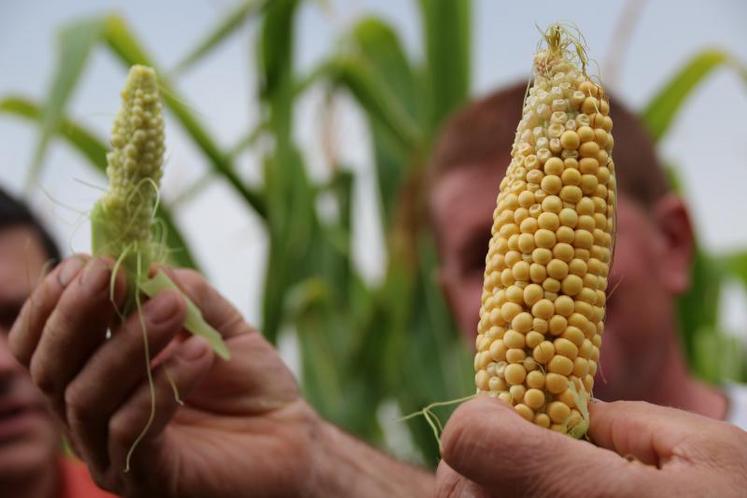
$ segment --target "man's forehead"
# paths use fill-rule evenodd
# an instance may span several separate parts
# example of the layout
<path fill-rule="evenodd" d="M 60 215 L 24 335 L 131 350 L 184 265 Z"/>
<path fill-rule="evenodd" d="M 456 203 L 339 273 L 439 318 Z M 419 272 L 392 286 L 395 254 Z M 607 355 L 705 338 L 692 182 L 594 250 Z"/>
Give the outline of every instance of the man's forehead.
<path fill-rule="evenodd" d="M 455 168 L 444 174 L 437 182 L 432 193 L 431 204 L 437 231 L 442 239 L 449 244 L 462 245 L 475 229 L 485 230 L 485 226 L 491 223 L 500 183 L 503 176 L 503 168 L 495 164 L 489 165 L 478 164 Z"/>
<path fill-rule="evenodd" d="M 455 168 L 443 175 L 438 181 L 433 193 L 434 210 L 447 214 L 451 213 L 456 209 L 472 209 L 476 204 L 483 208 L 490 203 L 494 205 L 498 192 L 500 183 L 505 170 L 497 165 L 466 165 L 460 168 Z"/>

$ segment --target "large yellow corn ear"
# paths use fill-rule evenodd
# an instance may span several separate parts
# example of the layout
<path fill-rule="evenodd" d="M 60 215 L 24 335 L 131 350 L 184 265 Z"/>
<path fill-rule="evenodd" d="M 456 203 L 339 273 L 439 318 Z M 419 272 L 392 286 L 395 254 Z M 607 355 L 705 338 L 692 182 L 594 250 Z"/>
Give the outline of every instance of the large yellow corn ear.
<path fill-rule="evenodd" d="M 588 408 L 603 335 L 607 280 L 613 245 L 616 196 L 615 170 L 611 155 L 613 143 L 608 101 L 601 87 L 590 80 L 586 72 L 586 58 L 581 44 L 557 24 L 546 31 L 544 47 L 534 57 L 534 79 L 526 98 L 511 153 L 512 160 L 501 183 L 487 257 L 476 345 L 475 380 L 478 392 L 485 392 L 510 404 L 522 417 L 539 425 L 581 438 L 588 428 Z"/>

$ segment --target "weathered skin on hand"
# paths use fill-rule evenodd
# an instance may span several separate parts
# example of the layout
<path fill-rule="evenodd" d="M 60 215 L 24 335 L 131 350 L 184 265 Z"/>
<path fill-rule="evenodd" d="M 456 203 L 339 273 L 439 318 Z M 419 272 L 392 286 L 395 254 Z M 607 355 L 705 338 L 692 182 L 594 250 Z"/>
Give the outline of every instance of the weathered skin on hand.
<path fill-rule="evenodd" d="M 442 434 L 443 458 L 437 474 L 437 497 L 442 498 L 473 497 L 534 497 L 538 498 L 609 497 L 715 496 L 729 498 L 742 497 L 747 486 L 747 433 L 730 424 L 681 411 L 640 402 L 591 403 L 590 442 L 574 440 L 526 423 L 510 408 L 496 400 L 482 396 L 461 406 L 453 415 Z"/>

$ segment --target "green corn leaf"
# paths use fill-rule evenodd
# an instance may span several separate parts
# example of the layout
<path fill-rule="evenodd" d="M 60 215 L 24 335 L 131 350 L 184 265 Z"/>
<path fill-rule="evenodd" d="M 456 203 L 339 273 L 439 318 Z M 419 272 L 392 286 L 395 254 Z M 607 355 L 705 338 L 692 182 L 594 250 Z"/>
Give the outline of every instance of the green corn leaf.
<path fill-rule="evenodd" d="M 315 206 L 315 196 L 308 179 L 300 153 L 291 147 L 285 161 L 279 162 L 276 157 L 266 158 L 264 174 L 268 207 L 267 225 L 271 248 L 268 258 L 263 297 L 263 319 L 261 329 L 270 342 L 275 342 L 285 319 L 283 309 L 288 290 L 300 281 L 308 277 L 314 270 L 313 259 L 315 251 L 321 250 L 318 239 L 319 229 Z"/>
<path fill-rule="evenodd" d="M 99 41 L 102 29 L 100 21 L 96 19 L 86 19 L 66 25 L 59 34 L 58 43 L 59 50 L 57 64 L 39 122 L 39 134 L 27 180 L 27 189 L 37 181 L 42 169 L 44 157 L 50 141 L 60 123 L 68 102 L 85 67 L 91 51 L 95 44 Z"/>
<path fill-rule="evenodd" d="M 719 259 L 722 263 L 723 267 L 728 275 L 740 281 L 745 287 L 747 290 L 747 251 L 737 251 L 725 255 Z"/>
<path fill-rule="evenodd" d="M 327 67 L 327 73 L 332 82 L 347 89 L 368 115 L 372 119 L 383 125 L 396 141 L 400 143 L 405 150 L 414 151 L 419 149 L 422 140 L 422 136 L 416 122 L 409 114 L 406 109 L 388 89 L 382 81 L 382 75 L 375 74 L 362 58 L 351 56 L 343 56 L 330 61 Z"/>
<path fill-rule="evenodd" d="M 430 89 L 429 96 L 429 131 L 435 131 L 443 119 L 465 101 L 469 93 L 471 68 L 471 24 L 472 2 L 468 0 L 420 0 L 419 3 L 423 26 L 423 37 L 425 41 L 427 83 Z"/>
<path fill-rule="evenodd" d="M 262 98 L 271 103 L 276 122 L 280 117 L 284 121 L 289 121 L 290 105 L 289 99 L 292 95 L 293 81 L 293 60 L 294 22 L 299 0 L 276 0 L 267 6 L 266 14 L 263 20 L 258 51 L 258 57 L 260 68 L 260 90 Z M 282 97 L 282 102 L 272 99 Z"/>
<path fill-rule="evenodd" d="M 60 125 L 56 127 L 55 133 L 64 139 L 96 168 L 101 172 L 105 172 L 106 164 L 105 155 L 107 150 L 101 139 L 63 116 L 60 120 Z M 43 114 L 43 106 L 27 98 L 15 96 L 8 96 L 0 100 L 0 113 L 11 115 L 37 124 L 41 122 Z"/>
<path fill-rule="evenodd" d="M 727 334 L 723 331 L 715 328 L 704 327 L 699 329 L 695 337 L 695 353 L 693 361 L 693 367 L 698 376 L 712 383 L 720 383 L 726 379 L 734 381 L 744 381 L 744 372 L 747 356 L 744 346 L 739 338 Z"/>
<path fill-rule="evenodd" d="M 104 142 L 93 133 L 62 115 L 56 128 L 56 134 L 76 150 L 98 171 L 104 176 L 107 165 L 106 158 L 107 147 Z M 169 255 L 170 262 L 176 266 L 198 268 L 197 264 L 193 257 L 185 240 L 177 227 L 167 206 L 162 201 L 158 207 L 156 216 L 164 225 L 166 232 L 166 244 L 172 252 Z M 43 112 L 40 106 L 31 100 L 19 97 L 8 97 L 0 100 L 0 113 L 15 116 L 37 124 L 42 120 Z"/>
<path fill-rule="evenodd" d="M 260 122 L 246 134 L 241 138 L 229 149 L 228 156 L 233 159 L 239 156 L 246 150 L 254 146 L 259 138 L 268 130 L 268 125 L 264 122 Z"/>
<path fill-rule="evenodd" d="M 264 334 L 271 342 L 275 342 L 284 320 L 284 301 L 289 290 L 308 276 L 310 254 L 317 228 L 314 206 L 314 195 L 306 174 L 303 158 L 292 142 L 293 78 L 294 32 L 293 27 L 299 1 L 295 0 L 275 0 L 268 5 L 263 16 L 257 48 L 258 73 L 261 105 L 267 117 L 267 134 L 273 139 L 274 150 L 264 156 L 265 196 L 268 210 L 267 225 L 271 248 L 264 288 L 262 329 Z"/>
<path fill-rule="evenodd" d="M 370 102 L 364 108 L 369 116 L 369 125 L 372 133 L 377 179 L 385 227 L 389 228 L 394 204 L 402 183 L 409 169 L 415 165 L 412 149 L 421 138 L 415 136 L 418 132 L 409 129 L 425 122 L 425 102 L 422 96 L 422 82 L 417 79 L 396 32 L 384 21 L 375 17 L 367 17 L 357 23 L 350 34 L 351 41 L 361 61 L 376 80 L 368 83 L 374 91 L 358 90 L 359 102 L 368 94 Z M 413 135 L 406 143 L 397 137 Z M 393 103 L 392 111 L 387 110 L 387 100 Z M 378 83 L 383 88 L 379 93 L 374 89 Z M 388 132 L 396 127 L 405 131 Z M 352 84 L 358 80 L 351 79 Z M 377 100 L 383 103 L 376 105 Z M 399 120 L 402 124 L 396 125 Z"/>
<path fill-rule="evenodd" d="M 671 79 L 664 84 L 643 110 L 642 117 L 652 136 L 657 141 L 663 137 L 682 108 L 685 101 L 700 84 L 715 70 L 726 65 L 736 70 L 747 85 L 747 66 L 733 58 L 729 53 L 716 49 L 708 49 L 702 51 L 689 60 Z"/>
<path fill-rule="evenodd" d="M 424 234 L 418 240 L 419 264 L 413 290 L 413 306 L 409 316 L 410 323 L 404 341 L 406 345 L 402 351 L 401 365 L 407 365 L 399 373 L 400 380 L 392 388 L 396 390 L 402 412 L 406 414 L 415 412 L 434 402 L 445 402 L 466 397 L 474 392 L 474 380 L 471 360 L 465 344 L 459 334 L 434 277 L 437 266 L 435 247 L 429 236 Z M 423 419 L 408 421 L 425 460 L 435 468 L 440 457 L 439 449 L 431 429 Z M 437 410 L 440 420 L 444 423 L 457 404 Z"/>
<path fill-rule="evenodd" d="M 412 118 L 416 118 L 418 114 L 418 104 L 423 103 L 418 97 L 418 88 L 413 69 L 403 49 L 397 33 L 381 19 L 374 17 L 367 17 L 358 22 L 354 27 L 351 34 L 352 40 L 359 52 L 367 61 L 371 70 L 393 96 Z"/>
<path fill-rule="evenodd" d="M 696 346 L 696 337 L 701 329 L 715 329 L 717 325 L 722 277 L 719 266 L 714 259 L 701 248 L 696 247 L 693 265 L 691 269 L 691 282 L 690 289 L 678 298 L 678 311 L 682 341 L 691 364 L 697 355 Z"/>
<path fill-rule="evenodd" d="M 243 0 L 236 5 L 234 9 L 225 16 L 175 67 L 171 74 L 175 76 L 184 72 L 201 60 L 221 44 L 227 40 L 250 19 L 261 13 L 268 0 Z"/>
<path fill-rule="evenodd" d="M 170 83 L 166 77 L 159 77 L 163 101 L 187 133 L 209 161 L 211 168 L 228 182 L 255 212 L 262 218 L 266 217 L 264 201 L 262 194 L 246 186 L 236 173 L 232 163 L 228 157 L 220 148 L 215 140 L 203 126 Z M 108 46 L 115 55 L 128 67 L 135 64 L 142 64 L 155 68 L 159 74 L 164 74 L 157 70 L 158 66 L 146 52 L 122 18 L 112 14 L 104 19 L 105 28 L 104 37 Z"/>

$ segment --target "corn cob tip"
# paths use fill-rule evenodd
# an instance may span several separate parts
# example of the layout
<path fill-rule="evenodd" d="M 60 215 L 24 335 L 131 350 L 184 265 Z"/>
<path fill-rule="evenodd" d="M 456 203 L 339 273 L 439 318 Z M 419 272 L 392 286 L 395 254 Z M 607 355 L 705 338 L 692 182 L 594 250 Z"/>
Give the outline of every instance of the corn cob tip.
<path fill-rule="evenodd" d="M 546 74 L 551 72 L 556 64 L 562 64 L 560 68 L 555 69 L 556 72 L 570 69 L 567 63 L 580 65 L 581 72 L 586 78 L 590 78 L 586 71 L 588 60 L 585 41 L 577 28 L 556 23 L 551 25 L 542 34 L 542 42 L 547 46 L 538 49 L 534 59 L 535 73 L 540 74 Z"/>

